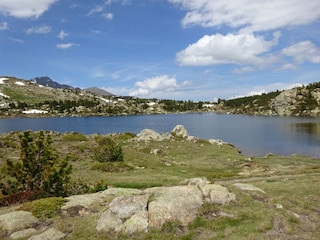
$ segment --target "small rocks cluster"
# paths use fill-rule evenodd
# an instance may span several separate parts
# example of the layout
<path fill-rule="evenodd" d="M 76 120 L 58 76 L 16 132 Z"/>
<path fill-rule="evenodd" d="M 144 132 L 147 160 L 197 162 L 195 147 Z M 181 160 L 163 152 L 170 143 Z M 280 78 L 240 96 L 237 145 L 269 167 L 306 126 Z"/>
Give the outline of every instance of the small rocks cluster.
<path fill-rule="evenodd" d="M 197 138 L 195 136 L 191 136 L 189 135 L 187 130 L 186 129 L 183 125 L 177 125 L 172 129 L 173 130 L 169 133 L 160 134 L 155 131 L 151 129 L 144 129 L 139 133 L 137 135 L 135 141 L 157 141 L 172 140 L 176 138 L 188 141 L 193 142 L 197 141 Z M 211 144 L 221 146 L 219 145 L 229 144 L 219 139 L 210 139 L 208 140 Z"/>

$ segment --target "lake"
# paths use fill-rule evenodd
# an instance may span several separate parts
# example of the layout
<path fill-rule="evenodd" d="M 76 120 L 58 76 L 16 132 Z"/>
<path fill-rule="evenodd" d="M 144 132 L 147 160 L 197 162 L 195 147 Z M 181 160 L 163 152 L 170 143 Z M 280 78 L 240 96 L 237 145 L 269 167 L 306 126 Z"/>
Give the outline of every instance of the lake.
<path fill-rule="evenodd" d="M 269 153 L 281 155 L 289 155 L 293 154 L 304 155 L 320 158 L 320 118 L 302 117 L 255 116 L 237 115 L 230 115 L 210 113 L 191 113 L 189 114 L 144 115 L 130 116 L 110 116 L 102 117 L 98 116 L 86 117 L 63 117 L 41 118 L 24 118 L 0 119 L 0 133 L 29 130 L 35 131 L 40 130 L 49 130 L 61 132 L 70 132 L 74 131 L 86 134 L 98 133 L 103 134 L 121 132 L 126 132 L 139 133 L 142 129 L 149 128 L 161 133 L 165 133 L 169 132 L 178 124 L 184 125 L 189 134 L 204 139 L 220 139 L 234 145 L 246 155 L 255 156 L 263 156 Z"/>

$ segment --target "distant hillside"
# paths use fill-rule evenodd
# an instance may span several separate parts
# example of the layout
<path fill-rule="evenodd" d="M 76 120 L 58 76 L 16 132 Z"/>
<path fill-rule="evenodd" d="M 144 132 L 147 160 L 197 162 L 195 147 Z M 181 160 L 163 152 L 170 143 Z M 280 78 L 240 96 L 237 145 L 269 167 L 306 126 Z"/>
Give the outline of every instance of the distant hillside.
<path fill-rule="evenodd" d="M 297 87 L 287 90 L 272 92 L 260 95 L 249 96 L 245 97 L 228 100 L 219 100 L 219 106 L 218 108 L 220 112 L 225 112 L 235 114 L 265 115 L 297 116 L 320 116 L 320 82 L 315 82 L 301 87 Z"/>
<path fill-rule="evenodd" d="M 292 89 L 274 92 L 228 100 L 219 99 L 218 103 L 184 101 L 161 99 L 144 99 L 126 96 L 116 96 L 106 91 L 95 87 L 82 90 L 78 88 L 76 89 L 67 85 L 57 84 L 48 77 L 40 78 L 36 78 L 31 81 L 21 79 L 13 77 L 0 77 L 0 117 L 13 116 L 18 116 L 27 112 L 32 113 L 44 112 L 52 116 L 56 115 L 60 116 L 119 115 L 153 114 L 214 111 L 219 113 L 257 115 L 315 116 L 320 116 L 320 82 L 312 83 L 306 86 L 292 88 Z M 49 87 L 52 83 L 54 87 Z"/>
<path fill-rule="evenodd" d="M 82 89 L 84 90 L 92 93 L 97 95 L 104 96 L 113 96 L 115 95 L 111 93 L 100 88 L 94 87 L 89 87 L 91 88 Z"/>
<path fill-rule="evenodd" d="M 73 87 L 65 84 L 61 84 L 57 82 L 52 80 L 52 79 L 47 76 L 42 76 L 44 77 L 36 77 L 30 80 L 31 82 L 36 83 L 40 85 L 41 85 L 54 88 L 75 88 Z"/>

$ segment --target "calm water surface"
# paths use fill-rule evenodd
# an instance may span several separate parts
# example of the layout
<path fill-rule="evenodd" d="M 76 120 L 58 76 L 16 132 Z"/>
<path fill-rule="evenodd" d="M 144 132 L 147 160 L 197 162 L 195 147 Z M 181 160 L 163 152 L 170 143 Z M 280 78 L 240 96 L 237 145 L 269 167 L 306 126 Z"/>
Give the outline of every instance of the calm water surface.
<path fill-rule="evenodd" d="M 228 115 L 210 113 L 202 114 L 193 114 L 144 115 L 138 116 L 87 117 L 26 118 L 4 119 L 0 119 L 0 133 L 15 131 L 34 130 L 51 130 L 61 132 L 67 132 L 76 131 L 84 134 L 126 132 L 139 133 L 142 129 L 149 128 L 161 133 L 169 132 L 178 124 L 184 125 L 189 134 L 204 139 L 220 139 L 233 144 L 242 151 L 245 155 L 262 156 L 268 153 L 272 153 L 282 155 L 288 155 L 293 154 L 306 155 L 320 158 L 320 118 L 315 118 L 260 116 Z"/>

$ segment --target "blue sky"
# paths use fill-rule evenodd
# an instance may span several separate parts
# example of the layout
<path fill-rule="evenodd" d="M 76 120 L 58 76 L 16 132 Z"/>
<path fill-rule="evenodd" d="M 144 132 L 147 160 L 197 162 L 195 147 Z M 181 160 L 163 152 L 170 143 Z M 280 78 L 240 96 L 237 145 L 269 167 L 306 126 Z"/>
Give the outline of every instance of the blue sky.
<path fill-rule="evenodd" d="M 218 98 L 226 99 L 290 88 L 297 85 L 320 81 L 320 0 L 305 1 L 297 0 L 175 0 L 40 0 L 0 0 L 0 76 L 13 76 L 25 79 L 31 79 L 38 76 L 48 76 L 58 82 L 82 88 L 96 86 L 121 96 L 128 95 L 146 98 L 175 99 L 201 101 L 212 101 Z"/>

